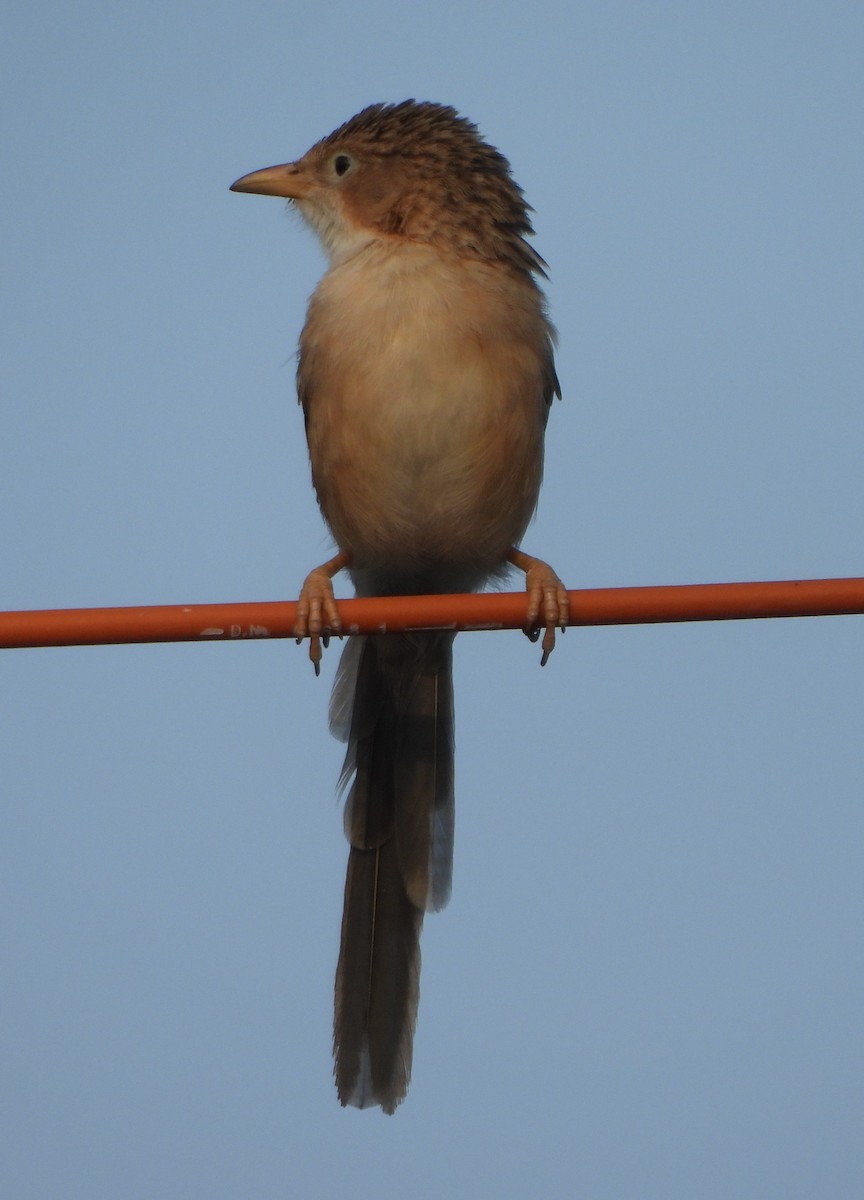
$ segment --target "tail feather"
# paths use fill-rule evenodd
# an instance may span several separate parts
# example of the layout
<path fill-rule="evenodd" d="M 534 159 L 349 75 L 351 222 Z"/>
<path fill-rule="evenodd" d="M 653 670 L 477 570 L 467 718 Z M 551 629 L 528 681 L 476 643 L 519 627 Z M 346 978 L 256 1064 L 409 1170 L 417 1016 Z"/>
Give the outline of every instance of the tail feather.
<path fill-rule="evenodd" d="M 362 1107 L 378 1104 L 390 1113 L 405 1096 L 410 1078 L 413 1037 L 419 993 L 420 937 L 424 910 L 443 907 L 450 893 L 454 815 L 453 761 L 452 634 L 367 639 L 340 668 L 333 704 L 335 732 L 347 726 L 347 689 L 354 690 L 344 777 L 354 775 L 344 817 L 350 845 L 339 963 L 337 970 L 334 1030 L 335 1075 L 340 1102 Z"/>
<path fill-rule="evenodd" d="M 409 803 L 400 803 L 395 824 L 399 861 L 405 886 L 414 904 L 423 909 L 440 910 L 449 900 L 452 877 L 452 856 L 455 816 L 454 793 L 454 733 L 452 675 L 449 659 L 451 648 L 448 642 L 446 664 L 438 659 L 434 673 L 425 673 L 415 678 L 410 695 L 403 705 L 396 759 L 395 795 L 408 798 Z"/>
<path fill-rule="evenodd" d="M 413 1039 L 419 996 L 420 949 L 419 944 L 423 915 L 406 897 L 391 839 L 379 850 L 350 850 L 346 882 L 340 957 L 337 971 L 334 1034 L 335 1074 L 340 1103 L 362 1108 L 378 1105 L 391 1114 L 406 1094 L 411 1074 Z"/>

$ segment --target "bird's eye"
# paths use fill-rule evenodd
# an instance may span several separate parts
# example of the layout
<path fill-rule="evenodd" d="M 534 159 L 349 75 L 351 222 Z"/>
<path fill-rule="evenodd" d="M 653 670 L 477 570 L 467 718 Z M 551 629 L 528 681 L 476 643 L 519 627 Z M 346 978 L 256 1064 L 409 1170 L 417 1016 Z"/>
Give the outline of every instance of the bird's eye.
<path fill-rule="evenodd" d="M 344 176 L 353 165 L 353 161 L 350 156 L 343 154 L 337 154 L 333 161 L 333 168 L 336 175 L 340 177 Z"/>

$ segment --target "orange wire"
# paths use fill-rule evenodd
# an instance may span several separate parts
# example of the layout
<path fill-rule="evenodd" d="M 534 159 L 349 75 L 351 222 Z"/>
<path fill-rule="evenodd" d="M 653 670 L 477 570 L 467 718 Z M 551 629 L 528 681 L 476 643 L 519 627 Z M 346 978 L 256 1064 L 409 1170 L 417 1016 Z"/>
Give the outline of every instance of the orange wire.
<path fill-rule="evenodd" d="M 570 592 L 570 625 L 577 626 L 830 615 L 864 613 L 864 577 L 853 578 L 575 590 Z M 182 641 L 236 640 L 293 636 L 296 602 L 276 602 L 53 610 L 0 613 L 0 648 Z M 337 602 L 345 633 L 383 633 L 419 629 L 517 629 L 523 626 L 526 601 L 524 592 L 457 595 L 409 596 L 343 600 Z"/>

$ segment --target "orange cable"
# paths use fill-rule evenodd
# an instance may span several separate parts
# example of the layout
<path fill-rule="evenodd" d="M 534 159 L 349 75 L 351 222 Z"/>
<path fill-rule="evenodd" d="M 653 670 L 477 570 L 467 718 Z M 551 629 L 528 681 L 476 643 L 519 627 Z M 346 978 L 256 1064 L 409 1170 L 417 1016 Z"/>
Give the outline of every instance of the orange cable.
<path fill-rule="evenodd" d="M 570 625 L 577 626 L 830 615 L 864 613 L 864 577 L 834 579 L 591 589 L 570 591 Z M 149 642 L 235 640 L 292 636 L 297 602 L 274 602 L 27 611 L 0 613 L 0 648 L 136 643 Z M 337 604 L 346 633 L 381 633 L 420 629 L 517 629 L 523 626 L 526 601 L 524 592 L 392 597 L 340 600 Z"/>

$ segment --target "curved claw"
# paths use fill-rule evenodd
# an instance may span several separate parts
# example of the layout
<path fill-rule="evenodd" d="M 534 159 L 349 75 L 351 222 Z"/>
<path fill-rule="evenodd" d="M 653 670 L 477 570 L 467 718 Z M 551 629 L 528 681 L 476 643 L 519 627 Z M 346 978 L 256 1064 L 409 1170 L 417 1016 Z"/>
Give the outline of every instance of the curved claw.
<path fill-rule="evenodd" d="M 566 588 L 549 564 L 515 549 L 509 556 L 510 561 L 525 572 L 528 603 L 524 633 L 535 643 L 543 632 L 541 666 L 545 666 L 555 646 L 556 630 L 565 631 L 569 618 L 569 598 Z"/>
<path fill-rule="evenodd" d="M 311 571 L 305 579 L 300 591 L 294 628 L 295 639 L 299 645 L 306 636 L 310 638 L 309 655 L 316 675 L 320 675 L 320 664 L 331 635 L 341 636 L 342 625 L 336 606 L 331 577 L 347 563 L 347 555 L 339 554 L 335 558 Z"/>

